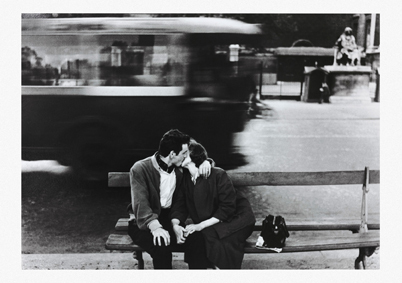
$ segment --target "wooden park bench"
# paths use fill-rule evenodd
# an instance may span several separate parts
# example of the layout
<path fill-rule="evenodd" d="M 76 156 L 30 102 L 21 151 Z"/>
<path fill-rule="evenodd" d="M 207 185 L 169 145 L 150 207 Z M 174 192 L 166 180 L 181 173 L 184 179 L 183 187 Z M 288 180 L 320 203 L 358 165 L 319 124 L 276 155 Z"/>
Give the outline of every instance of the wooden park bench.
<path fill-rule="evenodd" d="M 379 219 L 368 221 L 367 195 L 369 191 L 369 184 L 379 184 L 380 170 L 369 170 L 366 166 L 365 170 L 357 171 L 311 172 L 254 172 L 228 173 L 235 187 L 245 187 L 250 190 L 257 186 L 313 186 L 362 184 L 362 190 L 361 219 L 353 220 L 330 219 L 320 220 L 293 220 L 284 214 L 289 231 L 321 231 L 328 230 L 329 233 L 316 233 L 320 235 L 302 235 L 298 233 L 292 233 L 286 241 L 286 244 L 281 253 L 321 251 L 329 250 L 360 249 L 354 264 L 356 269 L 366 269 L 366 258 L 372 255 L 380 244 Z M 109 236 L 105 246 L 107 250 L 128 251 L 133 252 L 133 256 L 138 262 L 138 269 L 144 269 L 143 250 L 133 242 L 127 233 L 128 227 L 128 218 L 122 218 L 117 221 L 114 233 Z M 108 187 L 130 187 L 129 172 L 109 172 Z M 252 253 L 257 254 L 273 252 L 269 250 L 255 248 L 256 238 L 252 236 L 248 239 L 245 249 L 246 254 Z M 257 219 L 254 231 L 261 231 L 262 219 Z M 353 232 L 339 235 L 331 232 L 335 230 L 344 230 Z M 184 252 L 179 248 L 173 252 Z"/>

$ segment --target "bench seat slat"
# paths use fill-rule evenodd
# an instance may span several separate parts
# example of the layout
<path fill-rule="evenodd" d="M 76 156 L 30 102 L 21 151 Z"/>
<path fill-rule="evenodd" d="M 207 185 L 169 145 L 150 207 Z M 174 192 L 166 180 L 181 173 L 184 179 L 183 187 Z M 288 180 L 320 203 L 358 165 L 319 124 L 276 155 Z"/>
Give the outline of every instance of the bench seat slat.
<path fill-rule="evenodd" d="M 358 230 L 360 226 L 360 220 L 347 219 L 343 220 L 317 220 L 311 221 L 286 219 L 286 223 L 289 231 L 304 231 L 327 230 Z M 115 228 L 116 231 L 128 231 L 128 218 L 120 218 L 117 222 Z M 376 230 L 380 229 L 379 221 L 368 222 L 368 230 Z M 261 225 L 263 218 L 257 220 L 256 225 L 254 231 L 261 231 L 262 226 Z"/>
<path fill-rule="evenodd" d="M 333 185 L 363 184 L 365 180 L 364 171 L 339 171 L 317 172 L 227 172 L 235 187 L 236 186 L 298 186 Z M 108 187 L 130 187 L 129 172 L 109 172 L 108 177 Z M 380 180 L 380 170 L 369 170 L 369 184 L 379 184 Z"/>
<path fill-rule="evenodd" d="M 326 236 L 304 237 L 293 235 L 287 239 L 286 244 L 281 253 L 292 252 L 305 252 L 312 251 L 331 250 L 348 249 L 368 247 L 378 247 L 380 244 L 380 231 L 370 231 L 366 233 L 359 233 L 347 235 L 330 235 Z M 108 239 L 105 246 L 109 250 L 134 251 L 143 251 L 140 247 L 134 244 L 131 239 L 127 234 L 111 234 Z M 255 248 L 255 241 L 249 240 L 248 241 L 245 248 L 245 253 L 268 253 L 273 251 Z M 181 252 L 184 250 L 180 248 L 174 252 Z"/>
<path fill-rule="evenodd" d="M 378 247 L 380 243 L 380 235 L 379 231 L 370 231 L 367 233 L 360 233 L 345 235 L 312 236 L 306 237 L 298 235 L 291 235 L 286 241 L 286 245 L 281 252 L 307 252 L 311 251 L 334 250 L 350 249 L 368 247 Z M 268 251 L 255 248 L 255 242 L 252 238 L 247 241 L 245 252 L 248 253 L 265 253 Z"/>
<path fill-rule="evenodd" d="M 359 184 L 363 184 L 365 180 L 364 177 L 364 171 L 339 171 L 317 172 L 250 172 L 228 173 L 229 176 L 235 186 L 261 186 L 265 185 L 270 186 L 301 186 L 330 185 L 340 185 Z M 370 170 L 369 183 L 373 184 L 375 183 L 379 183 L 379 170 Z"/>

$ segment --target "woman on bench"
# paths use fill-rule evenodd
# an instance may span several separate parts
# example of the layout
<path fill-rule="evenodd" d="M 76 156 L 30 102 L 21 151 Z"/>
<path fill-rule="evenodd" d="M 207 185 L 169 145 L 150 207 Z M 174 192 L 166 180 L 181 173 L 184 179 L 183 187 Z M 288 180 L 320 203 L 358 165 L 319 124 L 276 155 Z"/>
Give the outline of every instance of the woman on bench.
<path fill-rule="evenodd" d="M 205 148 L 199 143 L 192 141 L 189 146 L 190 155 L 183 163 L 184 170 L 183 175 L 183 180 L 178 190 L 177 198 L 173 202 L 171 216 L 178 243 L 183 243 L 185 248 L 185 260 L 188 264 L 190 269 L 205 269 L 209 268 L 228 269 L 240 269 L 242 263 L 246 239 L 251 235 L 255 222 L 255 217 L 248 200 L 237 193 L 227 174 L 223 169 L 216 167 L 211 168 L 211 174 L 208 179 L 199 178 L 198 171 L 198 166 L 208 158 Z M 179 225 L 184 223 L 189 214 L 194 224 L 187 225 L 183 230 Z"/>

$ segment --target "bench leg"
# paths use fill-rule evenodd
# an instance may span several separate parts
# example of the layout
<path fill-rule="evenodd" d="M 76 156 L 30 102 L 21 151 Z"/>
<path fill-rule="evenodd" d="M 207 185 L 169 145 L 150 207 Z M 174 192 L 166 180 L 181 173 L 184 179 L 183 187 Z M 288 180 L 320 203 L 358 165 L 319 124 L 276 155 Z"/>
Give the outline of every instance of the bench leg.
<path fill-rule="evenodd" d="M 366 248 L 360 248 L 359 251 L 359 256 L 356 258 L 355 263 L 355 269 L 366 269 L 367 256 L 368 257 L 369 257 L 375 252 L 376 248 L 377 247 L 370 247 Z"/>
<path fill-rule="evenodd" d="M 364 252 L 364 248 L 360 248 L 359 251 L 359 256 L 356 258 L 355 263 L 355 269 L 366 269 L 366 258 L 367 258 Z"/>
<path fill-rule="evenodd" d="M 144 269 L 144 262 L 143 258 L 142 251 L 134 251 L 133 253 L 133 257 L 136 261 L 137 260 L 138 265 L 138 269 Z"/>

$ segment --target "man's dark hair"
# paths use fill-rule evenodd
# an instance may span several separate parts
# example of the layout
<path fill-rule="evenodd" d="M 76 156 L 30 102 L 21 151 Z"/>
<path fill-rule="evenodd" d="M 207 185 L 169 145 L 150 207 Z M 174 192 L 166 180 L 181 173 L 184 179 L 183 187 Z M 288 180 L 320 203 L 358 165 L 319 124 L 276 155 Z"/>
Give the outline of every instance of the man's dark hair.
<path fill-rule="evenodd" d="M 208 155 L 206 149 L 199 143 L 193 140 L 192 140 L 189 145 L 190 157 L 192 161 L 192 163 L 193 161 L 198 168 L 204 161 L 208 159 Z"/>
<path fill-rule="evenodd" d="M 188 144 L 190 141 L 190 137 L 186 134 L 183 133 L 176 129 L 172 129 L 170 130 L 164 134 L 160 142 L 158 151 L 161 156 L 166 157 L 167 157 L 172 150 L 177 154 L 182 150 L 182 145 L 184 144 Z"/>

